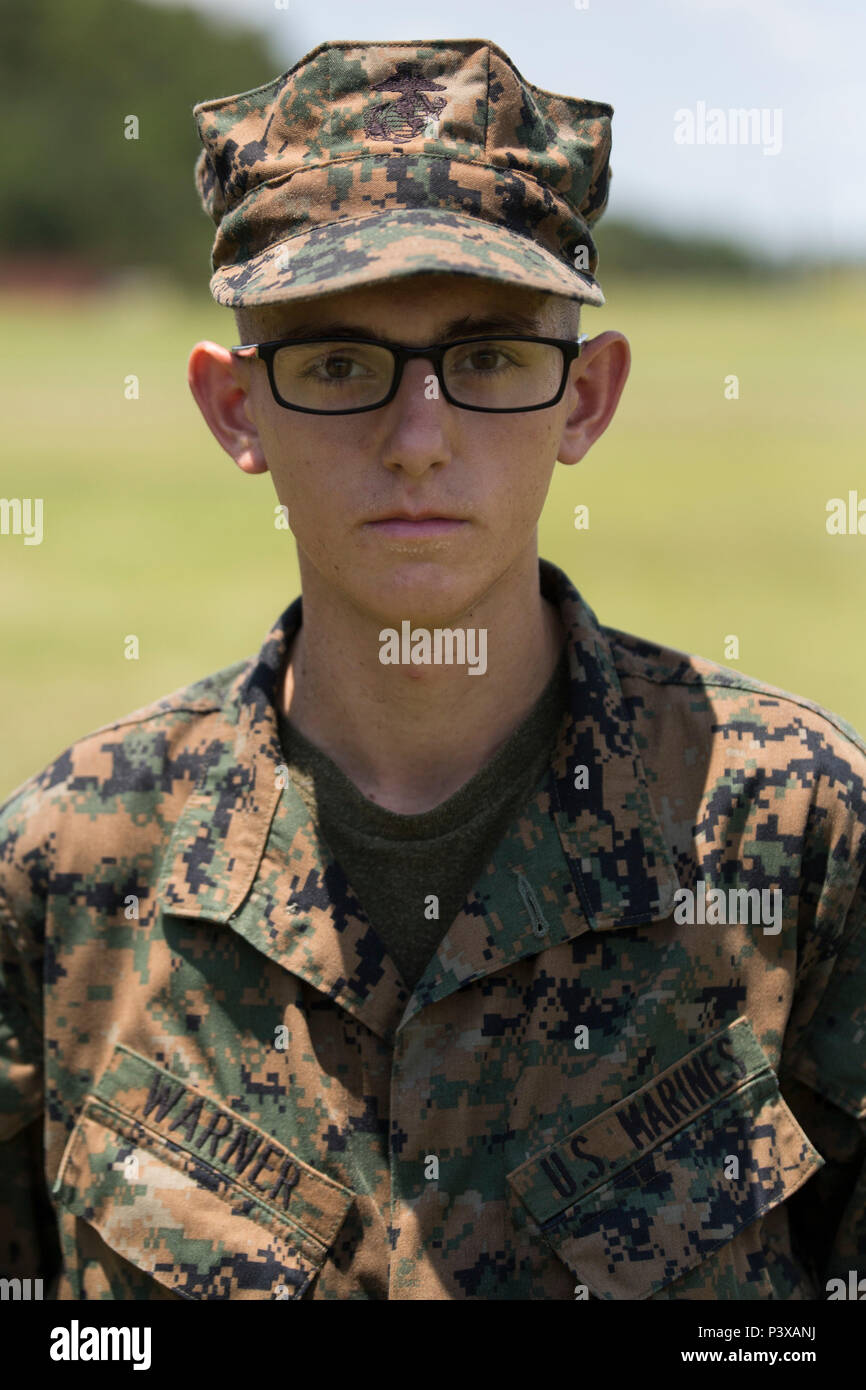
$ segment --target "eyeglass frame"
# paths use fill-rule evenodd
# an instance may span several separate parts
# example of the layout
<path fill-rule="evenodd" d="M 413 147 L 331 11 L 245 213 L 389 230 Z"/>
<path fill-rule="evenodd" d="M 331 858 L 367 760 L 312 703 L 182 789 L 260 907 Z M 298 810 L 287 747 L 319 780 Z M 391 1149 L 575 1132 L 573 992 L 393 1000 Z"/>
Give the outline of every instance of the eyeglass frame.
<path fill-rule="evenodd" d="M 576 340 L 513 334 L 486 334 L 415 348 L 380 339 L 362 338 L 346 333 L 318 338 L 282 338 L 255 344 L 236 345 L 228 349 L 235 356 L 252 353 L 266 364 L 270 386 L 275 402 L 282 407 L 304 413 L 328 416 L 362 413 L 382 408 L 393 400 L 399 389 L 406 363 L 415 358 L 423 358 L 431 362 L 444 399 L 453 406 L 481 413 L 525 413 L 548 408 L 558 403 L 563 395 L 571 363 L 578 358 L 590 335 L 581 333 Z M 388 348 L 393 355 L 394 373 L 391 386 L 385 397 L 374 405 L 336 410 L 322 410 L 294 405 L 284 400 L 278 392 L 273 365 L 277 351 L 283 346 L 299 346 L 316 343 L 345 343 Z M 468 405 L 452 398 L 443 377 L 443 361 L 445 353 L 453 348 L 473 343 L 510 342 L 515 341 L 539 343 L 560 347 L 563 354 L 563 372 L 558 391 L 551 399 L 535 406 L 498 408 Z"/>

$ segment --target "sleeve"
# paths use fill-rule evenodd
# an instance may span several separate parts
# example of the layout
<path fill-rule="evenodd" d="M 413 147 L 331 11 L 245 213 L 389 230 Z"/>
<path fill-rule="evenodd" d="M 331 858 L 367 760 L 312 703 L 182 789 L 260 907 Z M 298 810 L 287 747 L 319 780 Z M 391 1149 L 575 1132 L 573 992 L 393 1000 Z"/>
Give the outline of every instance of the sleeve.
<path fill-rule="evenodd" d="M 43 1278 L 46 1297 L 53 1297 L 61 1263 L 56 1218 L 48 1195 L 44 1161 L 42 998 L 42 933 L 36 942 L 22 931 L 12 912 L 4 887 L 4 859 L 0 852 L 0 1274 L 6 1278 Z"/>
<path fill-rule="evenodd" d="M 828 1280 L 841 1278 L 848 1289 L 852 1270 L 858 1281 L 866 1275 L 866 874 L 862 866 L 864 836 L 855 834 L 838 843 L 829 863 L 848 857 L 847 869 L 853 872 L 855 885 L 840 925 L 839 898 L 835 892 L 827 895 L 835 907 L 837 937 L 819 927 L 816 935 L 821 944 L 813 954 L 803 987 L 812 1011 L 793 1044 L 783 1055 L 779 1079 L 784 1098 L 826 1163 L 789 1203 L 792 1246 L 814 1277 L 821 1298 L 826 1297 Z"/>

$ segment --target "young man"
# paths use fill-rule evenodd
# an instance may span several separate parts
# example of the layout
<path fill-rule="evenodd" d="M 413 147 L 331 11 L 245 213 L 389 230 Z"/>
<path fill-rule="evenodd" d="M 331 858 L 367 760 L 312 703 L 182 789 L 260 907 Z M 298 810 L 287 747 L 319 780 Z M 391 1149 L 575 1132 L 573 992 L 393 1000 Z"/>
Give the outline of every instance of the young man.
<path fill-rule="evenodd" d="M 563 571 L 538 558 L 536 527 L 555 463 L 576 464 L 609 424 L 629 371 L 628 343 L 613 330 L 579 345 L 579 303 L 601 303 L 591 226 L 607 202 L 610 107 L 535 89 L 492 42 L 325 43 L 265 88 L 195 108 L 203 145 L 197 186 L 217 225 L 212 293 L 237 312 L 243 348 L 195 345 L 189 383 L 211 431 L 244 472 L 269 470 L 297 541 L 302 587 L 257 654 L 82 739 L 12 795 L 0 814 L 6 1064 L 2 1103 L 9 1273 L 48 1278 L 59 1298 L 721 1299 L 794 1300 L 844 1296 L 865 1258 L 864 745 L 846 724 L 812 704 L 718 666 L 600 626 Z"/>

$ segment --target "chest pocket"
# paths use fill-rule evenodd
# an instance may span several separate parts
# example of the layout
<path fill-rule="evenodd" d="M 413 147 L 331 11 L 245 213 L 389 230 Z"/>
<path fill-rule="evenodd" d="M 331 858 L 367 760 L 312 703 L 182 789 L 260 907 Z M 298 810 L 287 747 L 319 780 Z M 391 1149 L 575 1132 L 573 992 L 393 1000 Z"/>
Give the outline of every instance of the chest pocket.
<path fill-rule="evenodd" d="M 557 1255 L 596 1298 L 640 1300 L 655 1297 L 754 1298 L 815 1297 L 811 1289 L 782 1293 L 767 1270 L 781 1258 L 789 1291 L 797 1283 L 775 1220 L 766 1245 L 761 1240 L 761 1218 L 785 1201 L 824 1164 L 781 1096 L 776 1076 L 746 1017 L 741 1017 L 624 1099 L 508 1175 L 509 1184 Z"/>
<path fill-rule="evenodd" d="M 53 1191 L 58 1205 L 86 1221 L 112 1250 L 177 1295 L 191 1299 L 299 1299 L 321 1267 L 354 1198 L 352 1192 L 299 1160 L 285 1147 L 237 1114 L 121 1044 L 85 1105 L 67 1145 Z"/>

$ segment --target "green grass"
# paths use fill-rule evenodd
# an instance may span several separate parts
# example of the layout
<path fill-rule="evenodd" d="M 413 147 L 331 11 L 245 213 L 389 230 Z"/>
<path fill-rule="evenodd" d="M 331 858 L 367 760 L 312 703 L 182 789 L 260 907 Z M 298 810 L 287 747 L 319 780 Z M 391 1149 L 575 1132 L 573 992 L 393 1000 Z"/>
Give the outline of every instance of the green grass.
<path fill-rule="evenodd" d="M 718 661 L 818 702 L 866 732 L 866 667 L 862 640 L 866 536 L 831 536 L 826 532 L 826 502 L 855 488 L 866 498 L 863 446 L 866 395 L 863 390 L 866 279 L 851 274 L 830 276 L 810 290 L 776 288 L 749 295 L 722 286 L 668 291 L 663 297 L 643 287 L 623 290 L 603 308 L 585 314 L 590 333 L 614 325 L 628 336 L 633 351 L 632 374 L 609 430 L 577 468 L 558 467 L 542 521 L 540 549 L 566 568 L 603 622 Z M 576 501 L 590 505 L 590 531 L 574 531 L 572 516 Z M 725 400 L 723 382 L 730 373 L 739 377 L 739 400 Z M 725 635 L 739 637 L 739 660 L 724 658 Z"/>
<path fill-rule="evenodd" d="M 825 526 L 827 499 L 866 489 L 863 462 L 865 276 L 838 273 L 794 288 L 675 283 L 660 290 L 625 281 L 608 291 L 605 309 L 584 311 L 590 334 L 615 326 L 628 336 L 634 353 L 630 381 L 607 433 L 577 468 L 558 466 L 540 527 L 540 552 L 565 568 L 603 623 L 715 659 L 819 702 L 866 732 L 866 662 L 862 639 L 866 536 L 828 537 Z M 129 291 L 112 299 L 46 304 L 9 299 L 2 306 L 14 358 L 5 368 L 7 409 L 2 495 L 45 498 L 45 537 L 42 546 L 24 546 L 22 537 L 0 536 L 4 652 L 0 690 L 6 720 L 0 798 L 82 734 L 257 649 L 270 623 L 300 589 L 293 537 L 272 527 L 275 496 L 267 473 L 249 480 L 222 454 L 199 414 L 185 381 L 189 348 L 200 337 L 232 342 L 232 316 L 203 297 L 194 303 L 165 292 Z M 590 530 L 575 531 L 572 518 L 577 502 L 590 506 Z M 122 381 L 128 372 L 140 377 L 140 400 L 125 401 Z M 132 632 L 140 639 L 140 660 L 125 661 L 122 642 Z M 724 377 L 739 376 L 739 400 L 724 399 Z M 724 658 L 724 638 L 739 636 L 739 661 Z"/>

